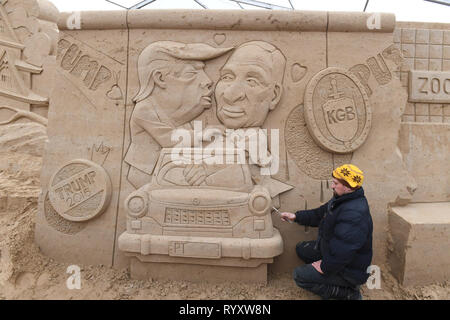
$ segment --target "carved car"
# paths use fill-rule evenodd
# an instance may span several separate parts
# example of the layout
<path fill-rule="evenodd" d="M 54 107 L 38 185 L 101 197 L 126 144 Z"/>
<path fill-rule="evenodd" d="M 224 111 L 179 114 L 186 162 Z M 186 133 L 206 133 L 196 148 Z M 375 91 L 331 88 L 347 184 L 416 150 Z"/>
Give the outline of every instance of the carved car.
<path fill-rule="evenodd" d="M 173 257 L 216 259 L 227 257 L 245 259 L 270 259 L 282 253 L 283 243 L 279 231 L 273 227 L 271 216 L 272 200 L 267 189 L 252 182 L 249 164 L 208 164 L 203 161 L 194 168 L 205 170 L 204 181 L 197 185 L 190 185 L 186 179 L 187 171 L 194 166 L 173 161 L 172 149 L 162 149 L 150 183 L 131 193 L 125 201 L 125 207 L 127 211 L 127 229 L 119 238 L 119 249 L 134 255 L 167 255 Z M 194 158 L 198 156 L 205 158 L 200 149 L 190 149 Z"/>

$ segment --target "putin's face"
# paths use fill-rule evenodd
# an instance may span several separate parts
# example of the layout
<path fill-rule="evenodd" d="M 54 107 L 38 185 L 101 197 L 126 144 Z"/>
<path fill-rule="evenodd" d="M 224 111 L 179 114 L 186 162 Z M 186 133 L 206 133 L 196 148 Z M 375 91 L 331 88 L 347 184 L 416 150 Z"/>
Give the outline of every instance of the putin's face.
<path fill-rule="evenodd" d="M 281 85 L 276 83 L 273 71 L 272 57 L 270 53 L 255 45 L 249 45 L 236 50 L 221 70 L 220 78 L 215 89 L 215 97 L 217 104 L 217 115 L 220 121 L 228 128 L 237 129 L 237 128 L 256 127 L 262 126 L 267 116 L 269 111 L 273 109 L 279 101 L 281 93 Z"/>

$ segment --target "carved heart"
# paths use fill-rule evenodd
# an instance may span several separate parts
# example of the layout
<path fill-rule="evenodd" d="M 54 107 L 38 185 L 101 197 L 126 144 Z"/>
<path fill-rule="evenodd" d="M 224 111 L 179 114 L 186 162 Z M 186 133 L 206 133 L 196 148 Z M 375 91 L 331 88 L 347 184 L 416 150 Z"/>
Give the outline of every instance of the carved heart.
<path fill-rule="evenodd" d="M 307 67 L 301 66 L 300 64 L 296 63 L 292 65 L 291 70 L 291 75 L 293 82 L 297 82 L 301 80 L 305 75 L 307 71 Z"/>
<path fill-rule="evenodd" d="M 123 98 L 122 92 L 119 86 L 115 85 L 106 93 L 107 97 L 113 100 L 119 100 Z"/>
<path fill-rule="evenodd" d="M 225 42 L 226 38 L 226 35 L 222 33 L 220 34 L 215 34 L 214 36 L 214 40 L 217 45 L 220 45 Z"/>

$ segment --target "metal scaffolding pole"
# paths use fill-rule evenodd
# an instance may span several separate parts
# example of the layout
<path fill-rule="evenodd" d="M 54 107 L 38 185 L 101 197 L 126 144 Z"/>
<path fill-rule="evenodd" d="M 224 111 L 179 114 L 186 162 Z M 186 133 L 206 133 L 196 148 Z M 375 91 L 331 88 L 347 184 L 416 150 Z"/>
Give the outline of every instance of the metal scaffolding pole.
<path fill-rule="evenodd" d="M 273 10 L 293 10 L 292 8 L 282 7 L 284 6 L 279 6 L 263 2 L 254 0 L 229 0 L 239 4 L 241 4 L 240 3 L 249 5 L 266 9 Z"/>

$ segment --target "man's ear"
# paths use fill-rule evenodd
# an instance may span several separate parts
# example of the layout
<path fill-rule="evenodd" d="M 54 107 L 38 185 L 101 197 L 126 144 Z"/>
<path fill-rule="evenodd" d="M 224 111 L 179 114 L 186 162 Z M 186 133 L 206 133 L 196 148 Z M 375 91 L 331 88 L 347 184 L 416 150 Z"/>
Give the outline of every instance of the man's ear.
<path fill-rule="evenodd" d="M 347 194 L 353 192 L 354 190 L 346 186 L 344 186 L 345 188 L 345 193 Z"/>
<path fill-rule="evenodd" d="M 165 76 L 160 70 L 156 70 L 152 75 L 154 83 L 158 86 L 164 89 L 167 87 L 165 80 Z"/>
<path fill-rule="evenodd" d="M 273 110 L 278 104 L 281 98 L 282 94 L 282 88 L 279 84 L 275 84 L 273 92 L 274 96 L 273 97 L 270 105 L 269 110 Z"/>

